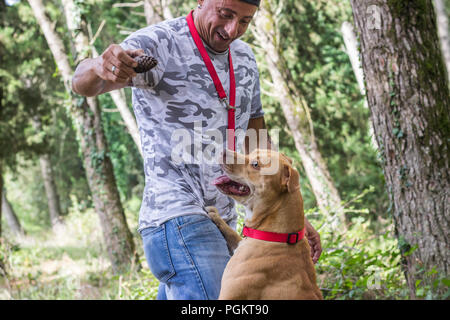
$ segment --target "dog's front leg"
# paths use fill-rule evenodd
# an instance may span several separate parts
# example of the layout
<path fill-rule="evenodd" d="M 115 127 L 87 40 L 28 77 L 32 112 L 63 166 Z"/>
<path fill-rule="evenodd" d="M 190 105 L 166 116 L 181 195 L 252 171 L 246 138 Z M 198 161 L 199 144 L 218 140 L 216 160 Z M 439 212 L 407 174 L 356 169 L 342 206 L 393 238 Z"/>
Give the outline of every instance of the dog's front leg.
<path fill-rule="evenodd" d="M 239 234 L 230 227 L 220 216 L 216 207 L 212 206 L 208 206 L 210 207 L 206 207 L 209 216 L 219 229 L 224 237 L 227 243 L 227 245 L 231 255 L 232 255 L 234 251 L 237 247 L 239 243 L 242 239 Z"/>

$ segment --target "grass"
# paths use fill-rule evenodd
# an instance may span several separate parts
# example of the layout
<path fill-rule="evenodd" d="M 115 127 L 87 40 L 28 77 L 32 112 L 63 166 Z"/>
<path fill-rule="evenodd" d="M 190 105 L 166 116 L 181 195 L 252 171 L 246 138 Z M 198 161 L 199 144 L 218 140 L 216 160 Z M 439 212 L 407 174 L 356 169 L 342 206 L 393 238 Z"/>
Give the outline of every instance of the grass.
<path fill-rule="evenodd" d="M 137 226 L 136 206 L 133 202 L 125 205 L 127 221 L 133 233 L 141 268 L 119 276 L 114 276 L 102 242 L 102 234 L 98 219 L 93 209 L 82 210 L 72 209 L 65 221 L 65 225 L 57 230 L 41 229 L 31 232 L 26 237 L 13 237 L 6 233 L 0 247 L 0 261 L 4 261 L 7 276 L 0 277 L 0 299 L 112 299 L 155 299 L 159 282 L 150 272 L 143 253 L 142 241 L 136 230 Z M 322 255 L 316 266 L 318 284 L 322 291 L 325 299 L 408 299 L 408 291 L 400 264 L 401 259 L 391 221 L 378 221 L 377 228 L 372 228 L 369 220 L 361 211 L 359 217 L 353 219 L 346 234 L 330 230 L 326 217 L 313 209 L 306 213 L 309 220 L 320 233 L 323 249 Z M 242 230 L 243 216 L 242 208 L 237 207 L 241 216 L 238 222 L 238 231 Z M 424 291 L 423 298 L 431 297 Z M 383 230 L 377 235 L 374 230 Z"/>
<path fill-rule="evenodd" d="M 0 299 L 61 299 L 66 300 L 83 299 L 155 299 L 158 283 L 149 270 L 143 254 L 140 236 L 135 231 L 133 234 L 142 267 L 140 271 L 134 271 L 118 276 L 113 275 L 102 241 L 102 232 L 94 210 L 89 209 L 84 212 L 72 210 L 65 221 L 65 224 L 56 230 L 40 230 L 23 237 L 16 237 L 6 234 L 1 247 L 4 258 L 7 275 L 0 278 Z M 131 230 L 136 230 L 136 224 L 137 218 L 127 213 L 127 219 Z"/>

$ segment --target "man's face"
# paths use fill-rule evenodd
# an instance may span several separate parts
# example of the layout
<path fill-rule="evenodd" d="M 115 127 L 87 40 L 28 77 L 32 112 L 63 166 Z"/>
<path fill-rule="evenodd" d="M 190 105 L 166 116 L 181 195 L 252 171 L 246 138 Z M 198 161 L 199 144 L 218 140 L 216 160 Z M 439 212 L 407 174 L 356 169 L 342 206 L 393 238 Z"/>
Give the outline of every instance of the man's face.
<path fill-rule="evenodd" d="M 225 51 L 229 47 L 230 43 L 244 34 L 257 9 L 257 6 L 238 0 L 199 0 L 198 3 L 202 5 L 202 9 L 196 9 L 195 12 L 196 25 L 202 38 L 210 47 L 216 51 L 221 52 Z"/>

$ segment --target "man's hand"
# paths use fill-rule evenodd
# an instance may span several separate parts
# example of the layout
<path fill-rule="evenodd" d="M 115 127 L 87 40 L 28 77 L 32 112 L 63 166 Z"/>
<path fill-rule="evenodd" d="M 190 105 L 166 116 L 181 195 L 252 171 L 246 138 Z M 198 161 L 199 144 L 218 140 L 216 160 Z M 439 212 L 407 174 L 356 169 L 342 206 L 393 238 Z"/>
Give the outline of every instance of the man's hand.
<path fill-rule="evenodd" d="M 306 237 L 308 240 L 311 250 L 311 257 L 313 261 L 314 265 L 317 262 L 321 254 L 322 250 L 319 233 L 315 230 L 306 218 L 305 217 Z"/>
<path fill-rule="evenodd" d="M 132 69 L 137 66 L 137 62 L 132 58 L 144 54 L 143 49 L 131 50 L 124 50 L 118 44 L 112 44 L 101 55 L 96 58 L 83 60 L 78 66 L 75 71 L 72 82 L 72 88 L 74 92 L 84 96 L 94 96 L 114 90 L 123 88 L 131 83 L 131 78 L 136 77 L 136 72 Z"/>
<path fill-rule="evenodd" d="M 132 78 L 136 76 L 136 73 L 133 68 L 137 67 L 137 62 L 132 58 L 144 54 L 143 49 L 131 50 L 123 50 L 121 46 L 116 44 L 112 44 L 97 58 L 99 62 L 94 65 L 96 66 L 94 70 L 98 77 L 104 80 L 110 81 L 113 83 L 122 83 L 127 84 Z"/>

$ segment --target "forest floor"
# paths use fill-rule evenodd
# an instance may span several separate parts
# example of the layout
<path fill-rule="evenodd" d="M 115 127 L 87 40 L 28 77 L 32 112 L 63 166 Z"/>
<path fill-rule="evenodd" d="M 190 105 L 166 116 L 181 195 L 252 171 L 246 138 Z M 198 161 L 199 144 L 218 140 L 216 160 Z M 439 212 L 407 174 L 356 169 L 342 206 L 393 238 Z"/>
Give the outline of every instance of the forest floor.
<path fill-rule="evenodd" d="M 66 300 L 79 299 L 152 299 L 156 297 L 158 282 L 151 273 L 146 262 L 142 249 L 142 241 L 136 230 L 133 234 L 141 266 L 139 271 L 134 270 L 119 276 L 114 276 L 102 242 L 102 234 L 98 219 L 93 210 L 88 210 L 83 213 L 71 213 L 66 220 L 64 225 L 54 230 L 44 230 L 22 237 L 10 238 L 2 245 L 7 257 L 6 262 L 7 277 L 0 277 L 0 299 L 62 299 Z M 130 226 L 135 226 L 134 218 L 127 217 Z M 129 227 L 132 231 L 137 229 Z"/>
<path fill-rule="evenodd" d="M 12 237 L 6 233 L 3 243 L 0 247 L 0 260 L 4 260 L 7 276 L 0 275 L 0 299 L 62 299 L 66 300 L 79 299 L 103 299 L 107 300 L 128 299 L 156 299 L 158 280 L 150 273 L 143 251 L 141 238 L 137 231 L 137 210 L 125 210 L 128 224 L 133 235 L 141 268 L 121 275 L 113 275 L 109 261 L 103 244 L 102 233 L 98 218 L 93 209 L 73 210 L 66 216 L 64 226 L 56 229 L 33 229 L 25 237 Z M 392 225 L 389 221 L 381 222 L 385 225 L 376 232 L 370 228 L 372 222 L 363 218 L 353 219 L 346 233 L 338 233 L 328 228 L 329 224 L 321 214 L 313 210 L 308 213 L 308 219 L 320 233 L 323 249 L 320 261 L 316 264 L 317 280 L 325 299 L 408 299 L 408 291 L 400 266 L 400 256 Z M 238 221 L 238 231 L 242 228 L 242 216 Z M 427 298 L 425 291 L 422 298 Z"/>

